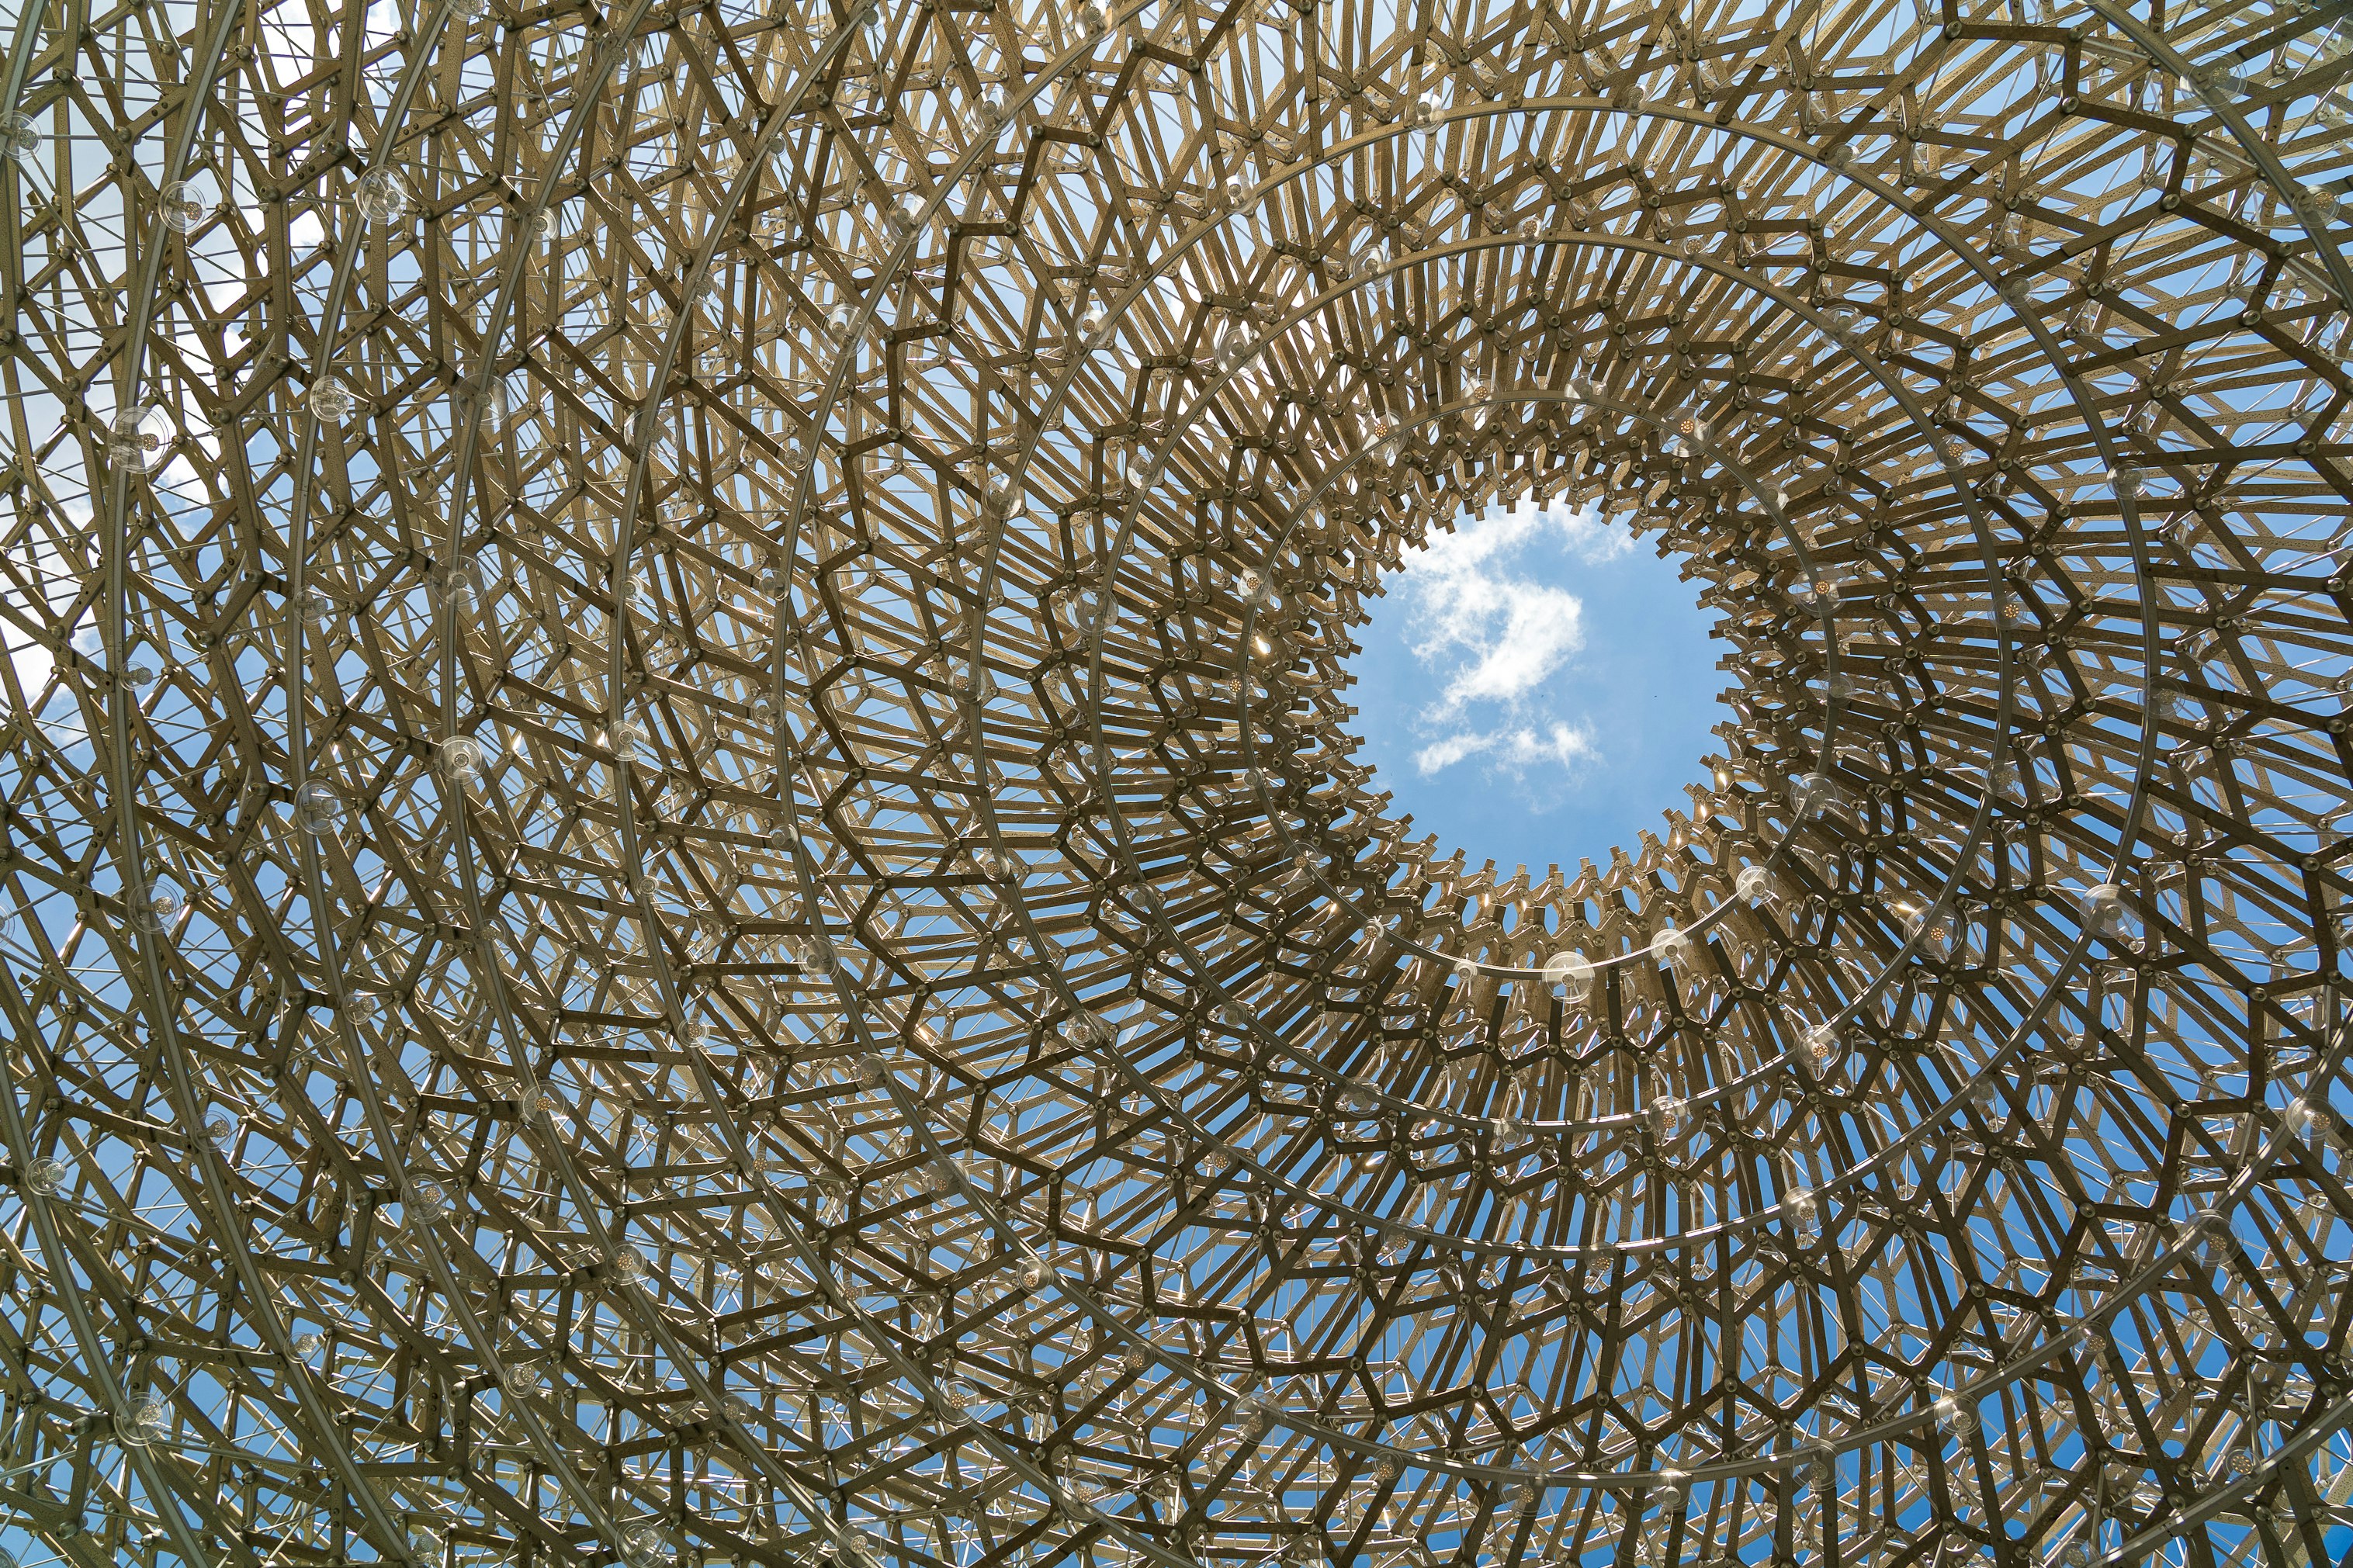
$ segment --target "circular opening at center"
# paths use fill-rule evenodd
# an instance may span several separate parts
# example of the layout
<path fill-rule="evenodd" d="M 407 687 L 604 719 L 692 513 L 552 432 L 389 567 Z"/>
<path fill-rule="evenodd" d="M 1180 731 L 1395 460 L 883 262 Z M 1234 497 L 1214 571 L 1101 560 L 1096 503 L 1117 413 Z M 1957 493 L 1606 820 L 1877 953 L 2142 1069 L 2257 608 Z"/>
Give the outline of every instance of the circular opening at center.
<path fill-rule="evenodd" d="M 1606 868 L 1613 846 L 1637 855 L 1641 829 L 1664 835 L 1666 809 L 1689 810 L 1684 785 L 1701 781 L 1726 684 L 1715 615 L 1696 603 L 1697 584 L 1679 576 L 1679 561 L 1596 510 L 1522 501 L 1460 514 L 1387 576 L 1350 663 L 1363 752 L 1396 816 L 1411 816 L 1410 837 L 1436 834 L 1441 854 L 1461 848 L 1472 867 L 1491 858 L 1504 876 L 1522 864 L 1539 880 L 1554 864 L 1573 880 L 1584 858 Z"/>

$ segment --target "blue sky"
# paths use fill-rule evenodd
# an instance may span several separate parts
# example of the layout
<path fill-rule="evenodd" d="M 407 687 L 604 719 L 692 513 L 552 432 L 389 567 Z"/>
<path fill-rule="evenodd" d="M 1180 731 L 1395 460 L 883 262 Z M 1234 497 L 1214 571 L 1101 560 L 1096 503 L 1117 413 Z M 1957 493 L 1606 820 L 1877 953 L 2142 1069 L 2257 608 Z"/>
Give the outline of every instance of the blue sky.
<path fill-rule="evenodd" d="M 1639 828 L 1662 831 L 1664 808 L 1689 809 L 1682 787 L 1701 778 L 1700 757 L 1722 746 L 1708 730 L 1725 714 L 1716 697 L 1733 679 L 1715 666 L 1730 646 L 1707 635 L 1716 617 L 1695 604 L 1699 584 L 1678 579 L 1677 562 L 1591 512 L 1521 505 L 1459 517 L 1455 533 L 1434 532 L 1430 548 L 1409 554 L 1356 635 L 1363 649 L 1350 660 L 1363 751 L 1398 814 L 1411 813 L 1415 838 L 1435 831 L 1442 852 L 1462 847 L 1473 866 L 1492 858 L 1504 872 L 1524 862 L 1537 878 L 1555 861 L 1573 877 L 1580 856 L 1606 863 L 1612 844 L 1634 845 Z"/>

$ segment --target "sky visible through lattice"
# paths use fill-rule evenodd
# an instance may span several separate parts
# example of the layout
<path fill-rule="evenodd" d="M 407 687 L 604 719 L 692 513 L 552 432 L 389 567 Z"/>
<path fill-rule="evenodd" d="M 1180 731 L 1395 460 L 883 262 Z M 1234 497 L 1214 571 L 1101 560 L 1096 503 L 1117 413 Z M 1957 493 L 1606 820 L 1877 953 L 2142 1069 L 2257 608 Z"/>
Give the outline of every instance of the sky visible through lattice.
<path fill-rule="evenodd" d="M 1056 1568 L 1835 1563 L 1844 1568 L 2316 1568 L 2347 1553 L 2347 795 L 2345 148 L 2338 6 L 1582 6 L 899 5 L 68 6 L 0 4 L 0 252 L 12 307 L 1 810 L 0 1551 L 47 1563 Z M 1479 510 L 1495 494 L 1585 495 L 1606 478 L 1689 557 L 1586 515 Z M 1640 871 L 1574 872 L 1688 806 L 1690 835 Z"/>
<path fill-rule="evenodd" d="M 1716 666 L 1728 646 L 1709 635 L 1716 618 L 1679 573 L 1679 561 L 1594 509 L 1522 502 L 1463 516 L 1422 551 L 1409 552 L 1356 636 L 1361 650 L 1351 659 L 1361 752 L 1400 814 L 1411 813 L 1413 837 L 1435 832 L 1442 852 L 1460 847 L 1473 865 L 1492 858 L 1504 874 L 1522 863 L 1539 879 L 1552 863 L 1573 878 L 1581 857 L 1606 866 L 1613 846 L 1638 855 L 1640 832 L 1666 833 L 1663 810 L 1689 808 L 1683 786 L 1702 780 L 1702 757 L 1719 748 L 1709 729 L 1728 716 L 1718 697 L 1727 679 Z"/>

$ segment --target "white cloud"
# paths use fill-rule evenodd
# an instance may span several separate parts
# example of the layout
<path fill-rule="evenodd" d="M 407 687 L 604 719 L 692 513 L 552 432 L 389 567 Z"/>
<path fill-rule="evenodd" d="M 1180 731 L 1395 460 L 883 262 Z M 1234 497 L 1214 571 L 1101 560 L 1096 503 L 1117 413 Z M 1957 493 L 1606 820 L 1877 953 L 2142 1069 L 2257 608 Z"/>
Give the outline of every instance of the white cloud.
<path fill-rule="evenodd" d="M 1490 748 L 1493 737 L 1468 732 L 1461 732 L 1444 738 L 1415 753 L 1418 771 L 1425 777 Z"/>
<path fill-rule="evenodd" d="M 1472 649 L 1476 658 L 1457 670 L 1445 688 L 1443 708 L 1450 716 L 1475 701 L 1519 702 L 1584 647 L 1581 600 L 1568 593 L 1519 581 L 1499 580 L 1482 575 L 1460 584 L 1440 609 L 1440 634 L 1417 650 L 1427 661 L 1453 647 Z"/>
<path fill-rule="evenodd" d="M 1557 712 L 1559 679 L 1585 646 L 1584 601 L 1570 588 L 1530 574 L 1525 558 L 1534 552 L 1555 559 L 1548 575 L 1557 577 L 1560 554 L 1588 566 L 1607 562 L 1631 549 L 1631 537 L 1592 513 L 1536 507 L 1525 502 L 1465 521 L 1453 533 L 1434 535 L 1427 549 L 1406 561 L 1392 590 L 1405 596 L 1413 654 L 1431 678 L 1440 696 L 1419 718 L 1434 738 L 1415 754 L 1418 770 L 1428 777 L 1476 757 L 1492 772 L 1579 766 L 1599 756 L 1592 734 Z"/>
<path fill-rule="evenodd" d="M 1515 731 L 1513 736 L 1513 757 L 1525 763 L 1546 761 L 1564 767 L 1594 757 L 1598 753 L 1589 731 L 1556 721 L 1541 737 L 1526 728 Z"/>
<path fill-rule="evenodd" d="M 1539 763 L 1566 768 L 1588 761 L 1598 754 L 1590 731 L 1555 719 L 1542 730 L 1524 725 L 1484 732 L 1462 731 L 1444 737 L 1415 753 L 1418 770 L 1427 777 L 1472 756 L 1485 755 L 1516 773 Z"/>

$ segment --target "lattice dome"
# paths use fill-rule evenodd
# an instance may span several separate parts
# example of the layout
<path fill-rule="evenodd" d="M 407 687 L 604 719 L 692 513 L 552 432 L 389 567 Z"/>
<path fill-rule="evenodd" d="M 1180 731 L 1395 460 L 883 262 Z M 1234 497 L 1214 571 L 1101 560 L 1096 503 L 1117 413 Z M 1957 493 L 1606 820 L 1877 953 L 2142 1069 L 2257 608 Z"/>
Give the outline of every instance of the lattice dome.
<path fill-rule="evenodd" d="M 2348 1552 L 2347 1081 L 2337 983 L 2353 925 L 2353 394 L 2345 4 L 1854 3 L 900 0 L 852 13 L 778 3 L 16 4 L 0 91 L 0 279 L 7 291 L 0 1128 L 0 1538 L 24 1564 L 2031 1564 L 2301 1568 Z M 1519 497 L 1598 506 L 1682 567 L 1727 637 L 1721 751 L 1609 864 L 1505 872 L 1413 831 L 1356 752 L 1350 636 L 1408 552 L 1469 507 Z"/>

